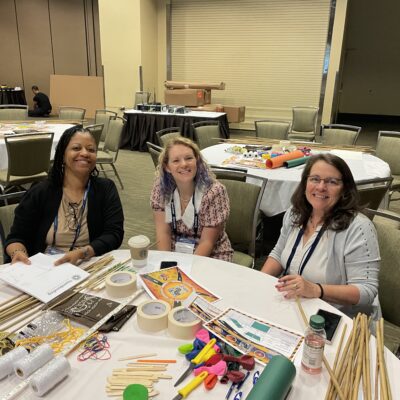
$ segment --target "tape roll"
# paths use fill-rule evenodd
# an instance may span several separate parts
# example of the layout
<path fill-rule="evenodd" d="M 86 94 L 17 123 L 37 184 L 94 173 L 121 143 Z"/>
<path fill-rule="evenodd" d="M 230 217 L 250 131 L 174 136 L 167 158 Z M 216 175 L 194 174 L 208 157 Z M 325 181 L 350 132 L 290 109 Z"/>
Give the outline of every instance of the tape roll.
<path fill-rule="evenodd" d="M 4 378 L 13 372 L 14 372 L 14 363 L 28 355 L 28 350 L 21 346 L 19 346 L 8 352 L 4 355 L 0 357 L 0 380 Z"/>
<path fill-rule="evenodd" d="M 156 332 L 168 328 L 168 315 L 171 309 L 170 305 L 166 302 L 161 300 L 148 300 L 138 306 L 136 313 L 137 315 L 137 322 L 140 329 L 151 332 Z"/>
<path fill-rule="evenodd" d="M 109 274 L 106 278 L 105 282 L 106 292 L 112 297 L 116 298 L 120 298 L 127 297 L 131 295 L 137 290 L 136 275 L 129 271 L 120 271 Z"/>
<path fill-rule="evenodd" d="M 22 379 L 25 379 L 38 369 L 40 368 L 54 358 L 54 353 L 52 349 L 49 344 L 45 343 L 38 347 L 29 354 L 23 358 L 15 362 L 14 366 L 14 370 L 17 376 Z"/>
<path fill-rule="evenodd" d="M 177 307 L 170 311 L 168 315 L 168 328 L 169 334 L 173 337 L 186 340 L 193 339 L 196 333 L 202 327 L 202 321 L 195 316 L 187 307 L 181 306 L 182 307 Z"/>

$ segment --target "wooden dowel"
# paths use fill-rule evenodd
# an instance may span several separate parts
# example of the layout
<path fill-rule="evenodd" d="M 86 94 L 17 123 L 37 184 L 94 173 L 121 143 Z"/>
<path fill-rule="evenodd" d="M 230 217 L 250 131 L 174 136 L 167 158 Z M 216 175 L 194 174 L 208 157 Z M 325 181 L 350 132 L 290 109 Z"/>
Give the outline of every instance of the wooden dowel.
<path fill-rule="evenodd" d="M 17 303 L 25 299 L 30 297 L 29 295 L 25 294 L 22 294 L 15 296 L 0 303 L 0 310 L 1 310 L 10 306 L 10 303 Z"/>
<path fill-rule="evenodd" d="M 367 327 L 369 328 L 366 330 L 365 341 L 365 357 L 366 361 L 365 374 L 366 388 L 367 400 L 371 400 L 372 395 L 371 390 L 371 373 L 370 368 L 371 364 L 370 355 L 370 332 L 369 327 L 371 322 L 371 318 L 368 318 Z"/>
<path fill-rule="evenodd" d="M 363 315 L 360 319 L 360 334 L 358 337 L 358 349 L 359 347 L 356 366 L 357 366 L 355 375 L 353 388 L 352 397 L 353 400 L 357 400 L 358 396 L 360 380 L 362 371 L 363 359 L 365 339 L 365 315 Z"/>
<path fill-rule="evenodd" d="M 382 343 L 381 332 L 380 323 L 378 320 L 376 323 L 377 345 L 378 350 L 379 368 L 379 377 L 381 392 L 381 398 L 385 400 L 389 399 L 388 398 L 388 395 L 385 376 L 384 373 L 385 373 L 383 355 Z"/>

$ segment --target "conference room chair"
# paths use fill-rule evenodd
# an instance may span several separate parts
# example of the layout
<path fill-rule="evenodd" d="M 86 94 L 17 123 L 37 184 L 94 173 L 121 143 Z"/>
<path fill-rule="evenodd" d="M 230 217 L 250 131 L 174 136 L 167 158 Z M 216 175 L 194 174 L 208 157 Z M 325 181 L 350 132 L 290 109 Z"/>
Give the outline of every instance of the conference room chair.
<path fill-rule="evenodd" d="M 389 201 L 395 201 L 400 200 L 400 197 L 392 199 L 393 194 L 400 191 L 400 132 L 392 131 L 379 131 L 375 155 L 383 160 L 389 164 L 392 176 L 393 176 L 393 181 L 390 188 L 389 197 Z"/>
<path fill-rule="evenodd" d="M 95 125 L 90 125 L 85 127 L 85 129 L 89 130 L 94 137 L 96 142 L 96 148 L 99 149 L 99 147 L 100 141 L 104 126 L 104 124 L 93 124 Z"/>
<path fill-rule="evenodd" d="M 400 280 L 400 230 L 381 222 L 381 219 L 374 218 L 373 222 L 377 231 L 381 259 L 379 273 L 379 299 L 384 320 L 384 338 L 385 345 L 393 352 L 399 349 L 400 341 Z M 387 214 L 373 210 L 367 210 L 371 213 L 377 215 L 381 218 L 394 219 L 400 224 L 400 215 Z"/>
<path fill-rule="evenodd" d="M 152 159 L 152 160 L 155 167 L 156 169 L 159 163 L 159 156 L 163 150 L 162 147 L 160 147 L 150 142 L 146 142 L 147 147 Z"/>
<path fill-rule="evenodd" d="M 181 136 L 181 131 L 179 127 L 170 127 L 157 131 L 156 134 L 157 139 L 160 146 L 165 147 L 166 143 L 171 139 Z"/>
<path fill-rule="evenodd" d="M 315 138 L 317 122 L 318 112 L 318 107 L 310 106 L 293 106 L 292 109 L 292 122 L 290 131 L 288 137 L 291 140 L 313 141 Z"/>
<path fill-rule="evenodd" d="M 123 183 L 117 170 L 115 164 L 117 160 L 119 149 L 120 142 L 125 120 L 120 117 L 115 117 L 110 120 L 107 135 L 105 139 L 104 147 L 102 150 L 98 150 L 97 155 L 97 163 L 100 167 L 99 172 L 104 173 L 105 177 L 108 171 L 112 171 L 115 175 L 120 183 L 121 189 L 124 189 Z M 104 165 L 110 165 L 111 169 L 107 170 L 104 169 Z"/>
<path fill-rule="evenodd" d="M 10 231 L 14 218 L 14 211 L 18 204 L 12 204 L 8 205 L 2 206 L 0 208 L 0 238 L 3 250 L 5 247 L 5 241 Z"/>
<path fill-rule="evenodd" d="M 262 120 L 255 121 L 255 127 L 256 137 L 267 138 L 282 140 L 287 140 L 290 128 L 291 123 L 287 121 L 279 120 L 275 120 L 266 119 Z"/>
<path fill-rule="evenodd" d="M 337 124 L 326 124 L 321 126 L 322 143 L 328 145 L 355 145 L 362 127 L 349 125 Z"/>
<path fill-rule="evenodd" d="M 65 106 L 61 106 L 60 108 L 59 106 L 59 119 L 70 120 L 74 120 L 78 122 L 82 121 L 85 117 L 86 109 L 82 108 Z"/>
<path fill-rule="evenodd" d="M 209 164 L 209 168 L 211 169 L 215 176 L 218 180 L 224 179 L 228 179 L 241 181 L 244 182 L 246 181 L 246 177 L 247 169 L 230 167 L 224 167 L 211 164 Z"/>
<path fill-rule="evenodd" d="M 0 107 L 0 120 L 27 120 L 28 118 L 28 106 L 26 105 L 8 104 L 1 104 Z"/>
<path fill-rule="evenodd" d="M 232 262 L 244 266 L 253 268 L 256 254 L 256 247 L 257 229 L 259 225 L 260 205 L 265 189 L 267 183 L 266 179 L 238 171 L 230 171 L 231 177 L 227 176 L 228 171 L 225 171 L 225 179 L 218 179 L 226 188 L 230 203 L 230 214 L 225 228 L 234 250 L 233 258 Z M 240 177 L 244 177 L 246 181 L 240 180 Z"/>
<path fill-rule="evenodd" d="M 389 189 L 393 179 L 391 176 L 386 178 L 375 178 L 356 182 L 357 190 L 359 194 L 360 200 L 359 204 L 363 207 L 367 207 L 371 209 L 377 210 L 380 206 L 383 201 L 385 203 L 383 208 L 387 208 L 388 202 L 383 200 L 385 200 L 385 196 L 388 196 Z"/>
<path fill-rule="evenodd" d="M 105 139 L 108 129 L 109 122 L 111 117 L 116 117 L 117 113 L 116 112 L 104 109 L 99 109 L 95 111 L 95 117 L 94 124 L 103 124 L 103 129 L 100 140 L 100 148 L 103 148 Z"/>
<path fill-rule="evenodd" d="M 214 146 L 212 145 L 218 144 L 221 137 L 219 121 L 201 121 L 192 124 L 194 136 L 195 141 L 201 150 L 207 147 Z"/>
<path fill-rule="evenodd" d="M 50 132 L 44 133 L 22 135 L 22 134 L 13 136 L 5 137 L 5 141 L 8 158 L 8 168 L 5 170 L 0 170 L 0 191 L 3 194 L 12 187 L 19 187 L 22 185 L 41 181 L 47 179 L 50 165 L 50 159 L 54 133 Z"/>

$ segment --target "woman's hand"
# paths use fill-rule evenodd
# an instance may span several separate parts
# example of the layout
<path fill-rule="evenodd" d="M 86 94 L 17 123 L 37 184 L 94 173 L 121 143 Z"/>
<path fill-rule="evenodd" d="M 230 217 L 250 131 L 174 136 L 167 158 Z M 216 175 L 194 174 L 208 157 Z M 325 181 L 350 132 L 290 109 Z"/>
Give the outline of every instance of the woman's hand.
<path fill-rule="evenodd" d="M 11 261 L 11 264 L 13 264 L 17 262 L 21 262 L 25 264 L 30 265 L 31 263 L 26 252 L 22 250 L 17 250 L 19 251 L 14 251 L 13 254 Z"/>
<path fill-rule="evenodd" d="M 54 262 L 54 265 L 57 266 L 62 264 L 68 262 L 74 265 L 78 265 L 81 261 L 86 260 L 90 258 L 94 255 L 94 251 L 92 247 L 91 246 L 87 246 L 85 247 L 73 250 L 68 252 L 62 257 Z"/>
<path fill-rule="evenodd" d="M 282 277 L 278 280 L 278 284 L 275 286 L 279 292 L 283 292 L 287 293 L 283 296 L 287 299 L 291 299 L 300 296 L 308 298 L 319 298 L 321 294 L 320 287 L 316 284 L 306 280 L 300 275 L 287 275 Z"/>

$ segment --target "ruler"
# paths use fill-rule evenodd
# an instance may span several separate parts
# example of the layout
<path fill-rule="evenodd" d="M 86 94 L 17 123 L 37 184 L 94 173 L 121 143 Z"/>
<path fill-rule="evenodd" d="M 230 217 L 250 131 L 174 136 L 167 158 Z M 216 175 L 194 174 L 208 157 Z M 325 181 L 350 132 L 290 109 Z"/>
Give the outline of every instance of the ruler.
<path fill-rule="evenodd" d="M 72 343 L 63 350 L 60 354 L 66 356 L 78 346 L 82 342 L 92 335 L 94 333 L 111 317 L 116 314 L 120 311 L 127 305 L 141 295 L 144 291 L 142 288 L 133 294 L 118 305 L 115 309 L 111 311 L 93 326 L 83 333 L 76 341 Z M 32 374 L 31 376 L 24 380 L 16 386 L 7 394 L 2 397 L 1 400 L 8 400 L 12 399 L 22 392 L 29 384 L 34 375 L 41 370 L 45 366 L 43 366 Z"/>

